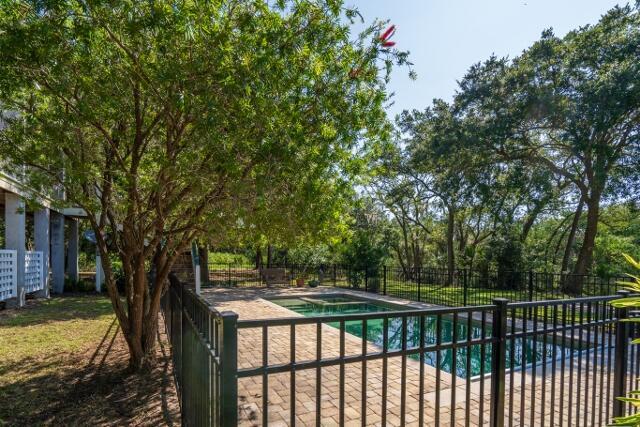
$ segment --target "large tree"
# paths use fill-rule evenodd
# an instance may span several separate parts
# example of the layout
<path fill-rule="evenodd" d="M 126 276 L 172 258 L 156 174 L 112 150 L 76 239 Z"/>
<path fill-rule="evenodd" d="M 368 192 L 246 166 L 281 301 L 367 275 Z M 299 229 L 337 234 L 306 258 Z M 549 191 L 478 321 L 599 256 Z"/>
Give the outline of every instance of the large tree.
<path fill-rule="evenodd" d="M 469 156 L 461 150 L 455 150 L 464 138 L 464 128 L 454 114 L 450 105 L 440 100 L 435 100 L 433 106 L 423 111 L 405 112 L 398 120 L 400 128 L 406 137 L 407 172 L 423 191 L 432 195 L 442 206 L 443 217 L 446 223 L 446 243 L 448 280 L 452 284 L 456 263 L 455 235 L 458 212 L 471 196 L 473 185 L 467 178 L 467 165 Z M 457 154 L 453 163 L 451 155 L 454 150 Z"/>
<path fill-rule="evenodd" d="M 549 30 L 543 33 L 542 39 L 514 60 L 492 58 L 484 63 L 474 66 L 463 80 L 456 100 L 462 114 L 474 119 L 474 126 L 483 136 L 477 140 L 478 148 L 490 150 L 506 162 L 525 162 L 533 166 L 542 167 L 574 187 L 586 209 L 586 222 L 583 240 L 573 272 L 579 275 L 585 274 L 591 268 L 601 202 L 611 187 L 613 176 L 621 181 L 619 187 L 633 174 L 639 151 L 640 123 L 640 13 L 628 6 L 611 9 L 596 25 L 588 25 L 559 38 Z M 581 281 L 575 281 L 570 289 L 577 292 Z"/>
<path fill-rule="evenodd" d="M 341 0 L 258 1 L 140 1 L 62 0 L 40 1 L 6 0 L 0 6 L 0 104 L 4 110 L 13 112 L 0 136 L 0 155 L 16 165 L 28 165 L 26 178 L 36 187 L 60 186 L 66 193 L 66 204 L 82 207 L 96 235 L 105 273 L 106 287 L 130 351 L 130 366 L 136 370 L 152 360 L 160 300 L 174 261 L 197 236 L 224 235 L 226 228 L 256 230 L 269 236 L 324 231 L 333 224 L 340 224 L 340 213 L 350 176 L 360 171 L 359 152 L 389 134 L 384 108 L 390 63 L 406 61 L 406 55 L 383 47 L 378 36 L 383 23 L 376 22 L 359 35 L 351 33 L 350 20 L 360 15 L 342 7 Z M 114 278 L 114 256 L 122 261 L 126 285 L 124 295 L 119 295 Z"/>

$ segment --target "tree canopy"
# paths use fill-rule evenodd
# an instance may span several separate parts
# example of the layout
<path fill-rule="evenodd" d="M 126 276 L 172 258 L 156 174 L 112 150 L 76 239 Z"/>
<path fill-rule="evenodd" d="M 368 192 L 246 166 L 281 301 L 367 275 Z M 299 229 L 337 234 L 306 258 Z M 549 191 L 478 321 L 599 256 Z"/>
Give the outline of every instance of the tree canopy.
<path fill-rule="evenodd" d="M 407 54 L 384 46 L 378 37 L 385 23 L 377 21 L 357 35 L 350 26 L 360 15 L 337 0 L 170 2 L 48 0 L 38 1 L 9 0 L 0 5 L 0 101 L 8 126 L 0 135 L 0 155 L 16 165 L 28 165 L 27 178 L 35 187 L 59 186 L 66 191 L 66 200 L 57 203 L 82 207 L 97 236 L 108 292 L 130 349 L 132 367 L 143 366 L 154 345 L 158 309 L 168 273 L 176 259 L 198 235 L 222 242 L 235 233 L 265 234 L 282 242 L 306 235 L 328 236 L 342 227 L 345 201 L 352 191 L 351 178 L 363 171 L 363 156 L 391 134 L 384 110 L 390 67 L 395 63 L 406 64 Z M 119 296 L 114 280 L 112 256 L 120 258 L 126 282 L 124 300 Z"/>
<path fill-rule="evenodd" d="M 583 275 L 591 266 L 601 200 L 607 193 L 612 194 L 619 190 L 614 183 L 621 176 L 629 178 L 638 172 L 632 165 L 637 162 L 640 115 L 640 67 L 637 60 L 640 52 L 640 16 L 629 6 L 610 10 L 596 25 L 583 27 L 562 38 L 555 37 L 551 31 L 545 31 L 541 39 L 514 61 L 493 58 L 472 68 L 462 82 L 458 97 L 461 113 L 472 117 L 484 136 L 479 141 L 483 148 L 493 151 L 504 161 L 525 160 L 530 164 L 537 164 L 572 185 L 587 207 L 587 220 L 584 240 L 573 272 Z M 623 187 L 628 183 L 623 180 L 617 183 Z"/>

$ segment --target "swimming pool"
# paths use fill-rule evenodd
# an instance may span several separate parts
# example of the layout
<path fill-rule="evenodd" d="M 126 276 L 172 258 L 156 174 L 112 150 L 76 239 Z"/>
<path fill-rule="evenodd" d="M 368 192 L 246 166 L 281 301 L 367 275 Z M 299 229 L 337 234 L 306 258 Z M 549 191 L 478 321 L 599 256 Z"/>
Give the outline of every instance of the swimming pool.
<path fill-rule="evenodd" d="M 307 317 L 312 316 L 369 313 L 407 310 L 415 308 L 362 298 L 342 295 L 338 296 L 318 296 L 274 299 L 270 301 Z M 469 377 L 491 372 L 491 344 L 484 345 L 484 355 L 480 344 L 456 349 L 454 362 L 453 349 L 440 350 L 440 369 L 449 373 L 455 372 L 459 377 L 467 377 L 467 353 L 470 352 Z M 510 367 L 512 352 L 514 360 L 514 368 L 520 368 L 525 355 L 527 363 L 540 363 L 545 359 L 549 361 L 555 347 L 556 357 L 568 356 L 571 350 L 565 346 L 538 340 L 518 338 L 507 342 L 507 367 Z M 440 334 L 440 342 L 444 344 L 453 342 L 454 322 L 457 340 L 466 342 L 469 335 L 473 340 L 482 338 L 482 325 L 480 321 L 473 319 L 469 322 L 467 316 L 459 315 L 456 322 L 450 315 L 441 317 Z M 388 322 L 388 346 L 390 351 L 400 349 L 402 345 L 402 318 L 390 318 Z M 379 346 L 383 345 L 383 319 L 372 319 L 367 321 L 367 340 Z M 407 348 L 418 348 L 420 341 L 419 317 L 408 317 L 407 322 Z M 438 332 L 437 316 L 425 316 L 425 345 L 431 346 L 436 344 Z M 363 338 L 362 320 L 345 322 L 345 332 Z M 425 352 L 425 363 L 435 367 L 437 362 L 436 352 Z M 487 322 L 484 329 L 486 338 L 491 336 L 491 324 Z M 338 328 L 339 322 L 326 322 L 330 326 Z M 417 355 L 410 356 L 417 360 Z"/>

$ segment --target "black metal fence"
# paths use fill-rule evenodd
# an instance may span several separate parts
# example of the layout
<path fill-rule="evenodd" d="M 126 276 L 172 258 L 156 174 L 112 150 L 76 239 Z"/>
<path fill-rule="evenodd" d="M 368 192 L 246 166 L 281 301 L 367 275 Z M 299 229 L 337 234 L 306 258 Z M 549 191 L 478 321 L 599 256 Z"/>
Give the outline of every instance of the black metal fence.
<path fill-rule="evenodd" d="M 355 273 L 346 267 L 343 276 L 347 278 L 356 276 L 355 280 L 336 281 L 336 286 L 353 287 L 370 292 L 383 294 L 426 303 L 450 306 L 463 306 L 489 304 L 496 297 L 505 298 L 511 301 L 539 301 L 583 297 L 612 295 L 624 287 L 618 283 L 627 278 L 622 276 L 601 277 L 592 275 L 580 275 L 527 271 L 502 272 L 459 269 L 452 272 L 439 268 L 417 268 L 409 270 L 387 266 L 376 269 L 369 269 Z M 566 291 L 572 285 L 579 284 L 577 292 Z"/>
<path fill-rule="evenodd" d="M 581 275 L 526 271 L 505 271 L 458 269 L 451 272 L 443 268 L 424 267 L 408 269 L 397 267 L 356 268 L 346 265 L 331 264 L 318 266 L 286 265 L 274 266 L 269 268 L 282 270 L 283 284 L 296 285 L 298 278 L 306 285 L 310 283 L 350 288 L 433 304 L 451 306 L 464 306 L 488 304 L 496 297 L 506 298 L 512 301 L 536 301 L 582 297 L 611 295 L 623 288 L 618 282 L 629 279 L 625 276 L 609 276 Z M 267 285 L 261 270 L 249 265 L 214 264 L 209 266 L 210 286 L 250 287 Z M 568 293 L 566 289 L 577 284 L 577 292 Z"/>
<path fill-rule="evenodd" d="M 640 334 L 634 323 L 623 321 L 630 316 L 626 309 L 613 309 L 610 303 L 616 296 L 511 303 L 499 298 L 484 306 L 448 307 L 328 316 L 239 320 L 231 313 L 218 313 L 192 292 L 173 284 L 162 305 L 172 343 L 185 425 L 265 425 L 278 422 L 290 425 L 320 425 L 327 422 L 342 425 L 355 421 L 365 425 L 482 425 L 501 426 L 546 425 L 606 425 L 613 417 L 636 412 L 636 408 L 614 398 L 639 387 L 640 353 L 630 340 Z"/>
<path fill-rule="evenodd" d="M 237 387 L 236 382 L 237 360 L 237 314 L 230 312 L 217 312 L 191 290 L 182 285 L 175 277 L 171 277 L 169 289 L 163 297 L 161 306 L 164 316 L 166 329 L 171 345 L 175 380 L 179 397 L 183 424 L 197 426 L 237 426 Z"/>

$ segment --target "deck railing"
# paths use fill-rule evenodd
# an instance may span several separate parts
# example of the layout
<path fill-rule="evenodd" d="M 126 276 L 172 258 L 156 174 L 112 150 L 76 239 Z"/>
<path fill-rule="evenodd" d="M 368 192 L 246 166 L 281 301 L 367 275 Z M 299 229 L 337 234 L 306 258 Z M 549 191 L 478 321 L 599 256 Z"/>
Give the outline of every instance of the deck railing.
<path fill-rule="evenodd" d="M 18 293 L 19 288 L 26 294 L 38 291 L 44 289 L 45 279 L 45 274 L 43 262 L 43 251 L 24 251 L 24 267 L 22 281 L 19 286 L 18 279 L 18 251 L 14 250 L 0 250 L 0 302 L 9 299 L 19 297 Z"/>
<path fill-rule="evenodd" d="M 351 421 L 386 425 L 430 425 L 455 424 L 502 426 L 529 425 L 605 425 L 615 416 L 631 413 L 637 409 L 614 398 L 637 388 L 640 371 L 640 353 L 630 341 L 639 334 L 635 324 L 623 321 L 631 314 L 627 310 L 611 308 L 610 301 L 624 295 L 513 303 L 499 298 L 484 306 L 448 307 L 342 315 L 241 320 L 231 313 L 218 313 L 192 291 L 173 283 L 162 304 L 173 349 L 185 425 L 234 425 L 242 422 L 264 425 L 277 422 L 293 425 L 320 425 L 326 421 L 343 425 Z"/>
<path fill-rule="evenodd" d="M 25 293 L 30 293 L 44 289 L 45 279 L 45 274 L 48 274 L 44 270 L 43 251 L 25 251 L 24 284 Z"/>
<path fill-rule="evenodd" d="M 0 250 L 0 302 L 17 296 L 17 250 Z"/>

